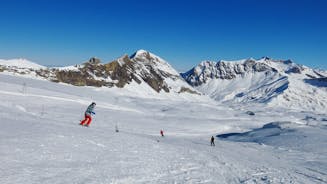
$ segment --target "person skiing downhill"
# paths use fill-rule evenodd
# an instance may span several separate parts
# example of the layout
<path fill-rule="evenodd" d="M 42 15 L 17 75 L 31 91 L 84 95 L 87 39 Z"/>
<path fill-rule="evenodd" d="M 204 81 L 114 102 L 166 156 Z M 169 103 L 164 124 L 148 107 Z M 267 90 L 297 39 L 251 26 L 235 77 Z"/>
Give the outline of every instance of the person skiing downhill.
<path fill-rule="evenodd" d="M 91 115 L 96 113 L 92 111 L 94 110 L 94 109 L 96 105 L 96 103 L 95 102 L 92 102 L 88 107 L 86 111 L 85 112 L 85 119 L 82 121 L 81 121 L 80 125 L 84 126 L 82 125 L 84 125 L 88 127 L 90 124 L 92 120 Z"/>
<path fill-rule="evenodd" d="M 164 136 L 163 130 L 160 130 L 160 133 L 163 138 Z"/>
<path fill-rule="evenodd" d="M 213 135 L 211 138 L 211 146 L 215 146 L 214 139 Z"/>

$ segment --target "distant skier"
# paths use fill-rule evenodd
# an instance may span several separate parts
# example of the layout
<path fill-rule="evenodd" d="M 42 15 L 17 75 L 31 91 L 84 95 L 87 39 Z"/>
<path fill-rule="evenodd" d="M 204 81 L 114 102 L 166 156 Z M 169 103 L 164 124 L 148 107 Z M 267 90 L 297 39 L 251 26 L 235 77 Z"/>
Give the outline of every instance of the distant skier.
<path fill-rule="evenodd" d="M 213 136 L 211 138 L 211 146 L 215 146 L 214 140 L 215 140 Z"/>
<path fill-rule="evenodd" d="M 164 137 L 164 133 L 163 130 L 160 130 L 160 133 L 162 137 Z"/>
<path fill-rule="evenodd" d="M 118 134 L 119 130 L 118 127 L 119 126 L 115 125 L 115 132 L 117 132 Z"/>
<path fill-rule="evenodd" d="M 93 112 L 94 108 L 95 108 L 96 104 L 95 102 L 92 102 L 88 107 L 86 111 L 85 112 L 85 118 L 82 122 L 81 120 L 80 126 L 81 125 L 83 126 L 84 125 L 88 127 L 90 124 L 92 120 L 91 115 L 94 114 L 95 116 L 95 112 Z"/>

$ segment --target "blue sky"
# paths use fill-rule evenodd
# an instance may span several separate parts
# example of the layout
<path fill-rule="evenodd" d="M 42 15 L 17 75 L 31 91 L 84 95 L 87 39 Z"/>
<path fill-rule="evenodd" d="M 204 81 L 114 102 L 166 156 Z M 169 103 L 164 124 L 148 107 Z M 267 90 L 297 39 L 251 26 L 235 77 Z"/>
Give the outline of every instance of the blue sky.
<path fill-rule="evenodd" d="M 144 49 L 152 52 L 164 58 L 180 72 L 189 69 L 203 60 L 234 60 L 251 57 L 256 58 L 267 56 L 278 59 L 291 59 L 298 63 L 312 67 L 327 69 L 327 1 L 321 0 L 300 0 L 296 1 L 278 0 L 230 0 L 172 1 L 168 0 L 160 1 L 140 0 L 136 1 L 118 0 L 113 1 L 107 0 L 31 0 L 27 1 L 9 0 L 1 0 L 0 5 L 0 58 L 5 59 L 22 57 L 44 65 L 68 65 L 80 63 L 95 55 L 104 62 L 108 62 L 124 54 L 131 54 L 139 49 Z"/>

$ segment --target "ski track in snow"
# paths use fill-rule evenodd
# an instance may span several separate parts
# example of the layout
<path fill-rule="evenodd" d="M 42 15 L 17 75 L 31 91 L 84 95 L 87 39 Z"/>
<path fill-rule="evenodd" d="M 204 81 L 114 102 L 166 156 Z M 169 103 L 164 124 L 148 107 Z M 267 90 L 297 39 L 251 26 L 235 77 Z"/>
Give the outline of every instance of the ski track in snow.
<path fill-rule="evenodd" d="M 324 123 L 304 117 L 309 116 L 315 116 L 319 119 L 326 116 L 307 113 L 288 112 L 284 110 L 262 109 L 251 109 L 258 113 L 253 117 L 240 110 L 234 110 L 228 107 L 220 107 L 210 102 L 195 102 L 191 100 L 179 101 L 168 99 L 155 100 L 150 98 L 130 98 L 116 95 L 112 93 L 95 95 L 92 88 L 76 88 L 78 92 L 74 95 L 75 87 L 65 86 L 55 93 L 51 89 L 54 84 L 45 81 L 42 86 L 33 85 L 33 80 L 29 82 L 30 89 L 25 93 L 18 93 L 17 89 L 21 88 L 20 82 L 8 84 L 0 74 L 0 84 L 4 84 L 0 91 L 0 116 L 2 120 L 0 132 L 0 183 L 40 183 L 44 184 L 69 183 L 204 183 L 327 183 L 327 162 L 325 142 L 326 132 Z M 211 136 L 222 133 L 250 131 L 272 121 L 281 121 L 286 120 L 297 122 L 302 124 L 290 124 L 296 131 L 265 138 L 264 143 L 246 142 L 235 142 L 216 138 L 216 146 L 211 148 L 209 140 Z M 97 102 L 96 115 L 90 127 L 85 127 L 78 125 L 85 109 L 90 102 L 86 99 L 91 99 Z M 166 137 L 159 137 L 160 128 L 164 130 Z M 119 129 L 119 133 L 114 132 L 116 124 Z M 93 94 L 90 98 L 87 94 Z M 43 89 L 42 94 L 39 90 Z"/>
<path fill-rule="evenodd" d="M 80 99 L 71 99 L 59 97 L 51 96 L 41 95 L 29 94 L 25 94 L 14 92 L 0 91 L 0 94 L 10 95 L 19 96 L 32 97 L 41 98 L 45 98 L 53 100 L 57 100 L 69 102 L 78 103 L 85 105 L 88 105 L 89 103 L 89 101 Z M 113 110 L 128 111 L 141 113 L 141 112 L 134 109 L 131 109 L 123 107 L 115 106 L 111 104 L 105 103 L 103 104 L 98 105 L 99 108 L 105 108 Z"/>

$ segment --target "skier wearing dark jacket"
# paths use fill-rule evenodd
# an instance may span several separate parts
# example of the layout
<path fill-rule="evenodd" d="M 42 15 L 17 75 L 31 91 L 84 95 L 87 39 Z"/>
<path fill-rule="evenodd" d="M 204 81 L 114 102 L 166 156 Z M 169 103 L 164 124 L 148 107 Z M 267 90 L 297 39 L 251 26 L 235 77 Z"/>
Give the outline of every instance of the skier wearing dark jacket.
<path fill-rule="evenodd" d="M 164 137 L 164 133 L 163 130 L 160 130 L 160 133 L 162 137 Z"/>
<path fill-rule="evenodd" d="M 215 146 L 214 139 L 213 135 L 211 138 L 211 146 Z"/>
<path fill-rule="evenodd" d="M 94 102 L 92 102 L 88 107 L 86 111 L 85 112 L 85 118 L 82 122 L 81 120 L 80 126 L 81 125 L 89 126 L 92 120 L 91 115 L 96 113 L 94 111 L 93 113 L 94 107 L 95 109 L 96 103 Z"/>

